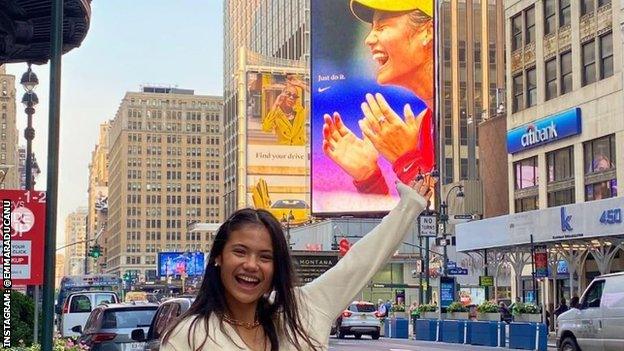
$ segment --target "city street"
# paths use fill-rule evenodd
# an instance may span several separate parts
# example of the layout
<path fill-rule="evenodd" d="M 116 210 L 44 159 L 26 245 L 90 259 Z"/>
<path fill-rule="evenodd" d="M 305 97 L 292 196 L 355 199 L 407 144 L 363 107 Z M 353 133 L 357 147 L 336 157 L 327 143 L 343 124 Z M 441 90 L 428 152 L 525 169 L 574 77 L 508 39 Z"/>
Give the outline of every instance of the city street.
<path fill-rule="evenodd" d="M 360 340 L 352 339 L 338 339 L 331 336 L 329 346 L 329 350 L 352 351 L 368 350 L 391 351 L 412 351 L 410 350 L 427 351 L 458 350 L 460 348 L 465 351 L 490 350 L 499 349 L 497 348 L 454 344 L 408 340 L 382 338 L 378 340 L 372 340 L 365 337 Z M 557 349 L 549 347 L 549 351 L 554 351 Z"/>

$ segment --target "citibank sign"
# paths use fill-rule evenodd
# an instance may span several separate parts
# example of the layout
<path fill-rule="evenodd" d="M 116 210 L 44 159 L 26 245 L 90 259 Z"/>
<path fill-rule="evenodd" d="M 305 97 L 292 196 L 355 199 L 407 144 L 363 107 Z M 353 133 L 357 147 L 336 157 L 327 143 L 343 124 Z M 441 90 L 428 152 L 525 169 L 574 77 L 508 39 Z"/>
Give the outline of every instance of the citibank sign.
<path fill-rule="evenodd" d="M 507 134 L 507 143 L 508 153 L 516 153 L 530 148 L 540 146 L 558 140 L 581 133 L 581 108 L 575 108 L 536 121 L 510 130 Z"/>

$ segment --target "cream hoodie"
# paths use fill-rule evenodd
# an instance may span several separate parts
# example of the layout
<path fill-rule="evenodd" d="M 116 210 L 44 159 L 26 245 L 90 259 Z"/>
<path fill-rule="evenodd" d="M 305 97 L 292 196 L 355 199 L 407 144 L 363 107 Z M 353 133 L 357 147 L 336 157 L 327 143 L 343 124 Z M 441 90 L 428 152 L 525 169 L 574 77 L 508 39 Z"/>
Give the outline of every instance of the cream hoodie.
<path fill-rule="evenodd" d="M 351 302 L 353 298 L 388 260 L 392 256 L 416 218 L 426 206 L 426 200 L 413 189 L 399 182 L 397 186 L 401 199 L 395 208 L 370 232 L 357 242 L 335 266 L 313 281 L 303 287 L 297 288 L 295 294 L 299 299 L 298 303 L 302 320 L 309 335 L 323 345 L 322 351 L 328 349 L 329 335 L 332 322 L 345 307 Z M 219 350 L 232 351 L 239 350 L 248 351 L 249 349 L 231 326 L 224 322 L 224 327 L 231 340 L 220 330 L 218 318 L 212 313 L 209 322 L 211 339 L 208 339 L 201 351 L 212 351 Z M 176 328 L 169 341 L 161 346 L 161 351 L 180 351 L 193 350 L 188 342 L 188 334 L 192 318 L 190 317 L 181 322 Z M 200 319 L 195 326 L 195 333 L 192 339 L 198 347 L 205 337 L 204 322 Z M 280 350 L 290 351 L 297 349 L 287 341 L 283 334 L 280 338 Z"/>

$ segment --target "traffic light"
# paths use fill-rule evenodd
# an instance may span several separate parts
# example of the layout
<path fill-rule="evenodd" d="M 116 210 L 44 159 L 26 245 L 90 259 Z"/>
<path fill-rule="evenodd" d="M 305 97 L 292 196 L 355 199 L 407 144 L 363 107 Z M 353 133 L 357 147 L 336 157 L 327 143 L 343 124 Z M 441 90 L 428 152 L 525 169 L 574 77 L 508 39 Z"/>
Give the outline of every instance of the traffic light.
<path fill-rule="evenodd" d="M 348 239 L 344 238 L 340 240 L 339 245 L 339 252 L 340 256 L 345 256 L 348 251 L 350 248 L 350 243 Z"/>
<path fill-rule="evenodd" d="M 126 281 L 130 281 L 130 279 L 131 277 L 129 272 L 125 272 L 123 276 L 123 280 Z"/>
<path fill-rule="evenodd" d="M 96 244 L 97 245 L 90 246 L 88 256 L 94 258 L 94 259 L 98 259 L 102 254 L 100 245 Z"/>

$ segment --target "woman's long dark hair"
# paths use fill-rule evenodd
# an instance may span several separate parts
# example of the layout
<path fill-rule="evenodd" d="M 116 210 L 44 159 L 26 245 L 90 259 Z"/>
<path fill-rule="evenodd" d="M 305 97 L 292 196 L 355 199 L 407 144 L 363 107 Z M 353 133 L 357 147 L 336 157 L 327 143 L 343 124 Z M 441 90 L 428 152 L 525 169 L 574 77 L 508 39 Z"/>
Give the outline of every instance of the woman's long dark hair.
<path fill-rule="evenodd" d="M 231 339 L 225 331 L 221 317 L 227 312 L 227 306 L 224 287 L 221 280 L 219 267 L 215 266 L 215 259 L 221 255 L 232 232 L 248 226 L 261 226 L 267 229 L 272 241 L 274 274 L 272 284 L 273 288 L 276 292 L 275 301 L 271 303 L 264 297 L 258 302 L 257 313 L 259 321 L 271 343 L 271 351 L 279 351 L 278 331 L 283 332 L 289 342 L 293 344 L 299 351 L 303 350 L 303 344 L 314 350 L 321 347 L 319 343 L 308 335 L 302 323 L 298 308 L 298 303 L 293 291 L 295 278 L 288 245 L 279 221 L 269 212 L 265 210 L 243 209 L 235 212 L 219 228 L 211 250 L 202 283 L 195 301 L 187 311 L 181 315 L 177 321 L 167 329 L 162 338 L 162 344 L 166 343 L 174 330 L 183 319 L 193 318 L 188 333 L 188 341 L 193 350 L 201 350 L 210 337 L 209 332 L 209 317 L 214 312 L 220 319 L 220 330 Z M 204 319 L 206 337 L 199 346 L 195 348 L 193 335 L 196 330 L 196 321 Z"/>

